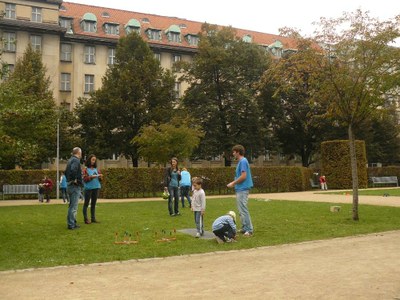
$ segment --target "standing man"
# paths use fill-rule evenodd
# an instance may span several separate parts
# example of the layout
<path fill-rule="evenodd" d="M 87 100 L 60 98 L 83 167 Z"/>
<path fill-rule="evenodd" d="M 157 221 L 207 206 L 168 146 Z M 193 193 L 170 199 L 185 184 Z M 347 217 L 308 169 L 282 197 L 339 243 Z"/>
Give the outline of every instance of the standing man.
<path fill-rule="evenodd" d="M 73 230 L 81 227 L 77 224 L 76 217 L 78 206 L 79 196 L 81 193 L 81 187 L 83 183 L 82 176 L 82 172 L 81 167 L 80 160 L 82 156 L 82 151 L 78 146 L 73 149 L 72 155 L 68 162 L 66 167 L 65 174 L 67 182 L 67 192 L 69 196 L 70 201 L 68 211 L 67 219 L 67 223 L 68 229 Z"/>
<path fill-rule="evenodd" d="M 238 161 L 235 173 L 235 180 L 226 185 L 229 188 L 235 188 L 237 205 L 240 216 L 242 227 L 242 229 L 238 231 L 248 237 L 252 236 L 253 232 L 253 227 L 251 219 L 247 205 L 248 201 L 249 191 L 253 186 L 252 177 L 250 167 L 248 160 L 244 156 L 245 150 L 242 145 L 235 145 L 232 149 L 233 154 L 234 158 Z"/>

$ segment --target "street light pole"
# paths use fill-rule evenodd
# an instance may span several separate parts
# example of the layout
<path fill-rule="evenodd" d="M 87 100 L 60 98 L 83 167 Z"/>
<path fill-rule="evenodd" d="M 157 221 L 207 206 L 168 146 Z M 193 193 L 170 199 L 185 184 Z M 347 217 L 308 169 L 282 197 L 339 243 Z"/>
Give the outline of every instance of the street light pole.
<path fill-rule="evenodd" d="M 57 184 L 56 193 L 56 198 L 58 201 L 59 197 L 60 184 L 59 167 L 59 156 L 60 148 L 59 150 L 60 142 L 60 136 L 59 119 L 60 119 L 58 115 L 57 120 L 57 149 L 56 166 L 56 172 L 57 176 L 56 180 Z"/>

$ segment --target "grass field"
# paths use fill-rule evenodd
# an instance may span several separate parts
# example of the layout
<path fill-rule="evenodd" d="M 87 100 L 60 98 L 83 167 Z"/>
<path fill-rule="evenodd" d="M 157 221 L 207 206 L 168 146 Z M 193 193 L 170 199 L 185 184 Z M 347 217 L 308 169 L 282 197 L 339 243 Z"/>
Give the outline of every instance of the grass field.
<path fill-rule="evenodd" d="M 327 203 L 276 201 L 265 201 L 250 199 L 249 206 L 255 231 L 253 238 L 241 237 L 237 243 L 218 245 L 215 240 L 198 239 L 178 232 L 176 241 L 161 243 L 156 242 L 155 231 L 161 237 L 164 230 L 167 236 L 175 229 L 194 228 L 193 213 L 187 208 L 181 209 L 182 217 L 169 217 L 166 201 L 121 203 L 100 203 L 97 209 L 97 216 L 101 223 L 86 225 L 82 223 L 82 204 L 79 205 L 78 220 L 81 226 L 80 230 L 66 230 L 67 205 L 56 205 L 0 207 L 0 270 L 4 270 L 92 263 L 199 253 L 223 250 L 251 248 L 255 247 L 338 237 L 400 229 L 400 208 L 359 205 L 360 222 L 351 221 L 351 206 L 343 204 L 341 212 L 332 214 L 329 210 L 331 204 Z M 211 225 L 214 219 L 230 210 L 236 210 L 235 200 L 232 198 L 208 199 L 205 217 L 205 229 L 211 232 Z M 115 245 L 115 232 L 122 236 L 126 230 L 134 239 L 138 231 L 141 243 L 132 245 Z"/>
<path fill-rule="evenodd" d="M 385 195 L 392 196 L 400 196 L 400 189 L 398 188 L 392 188 L 384 189 L 386 188 L 383 188 L 379 189 L 365 189 L 359 190 L 359 195 L 374 196 L 381 196 Z M 348 191 L 332 192 L 325 192 L 323 193 L 332 194 L 344 194 L 348 193 L 348 194 L 352 195 L 352 190 L 346 190 Z"/>

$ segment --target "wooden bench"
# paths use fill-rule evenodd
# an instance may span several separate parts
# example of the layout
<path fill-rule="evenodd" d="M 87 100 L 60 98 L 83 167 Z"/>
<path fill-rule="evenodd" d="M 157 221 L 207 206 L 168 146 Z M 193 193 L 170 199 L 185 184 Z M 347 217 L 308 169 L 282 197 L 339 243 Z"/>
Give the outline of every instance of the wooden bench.
<path fill-rule="evenodd" d="M 4 199 L 4 195 L 14 195 L 33 194 L 38 194 L 38 185 L 34 184 L 20 184 L 16 185 L 3 185 L 3 201 Z"/>
<path fill-rule="evenodd" d="M 379 185 L 394 184 L 397 186 L 398 186 L 398 180 L 397 176 L 382 176 L 380 177 L 371 177 L 371 182 L 372 180 L 373 187 L 375 187 L 375 185 Z"/>

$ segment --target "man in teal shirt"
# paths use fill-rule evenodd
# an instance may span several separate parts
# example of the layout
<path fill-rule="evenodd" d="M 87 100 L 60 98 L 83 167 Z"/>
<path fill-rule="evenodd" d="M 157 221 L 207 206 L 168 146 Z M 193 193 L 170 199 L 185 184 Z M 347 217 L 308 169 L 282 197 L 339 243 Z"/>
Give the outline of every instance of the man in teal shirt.
<path fill-rule="evenodd" d="M 235 180 L 229 183 L 227 187 L 231 188 L 235 187 L 237 205 L 240 215 L 242 229 L 237 232 L 243 233 L 245 237 L 246 236 L 250 237 L 253 233 L 253 226 L 251 220 L 250 214 L 247 206 L 248 200 L 249 190 L 253 187 L 253 183 L 252 178 L 250 167 L 248 160 L 244 156 L 245 150 L 242 145 L 235 145 L 232 149 L 233 155 L 238 162 L 235 173 Z"/>

